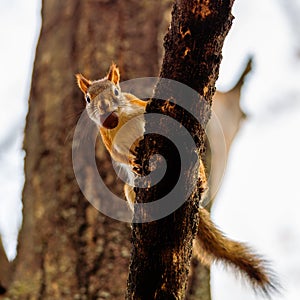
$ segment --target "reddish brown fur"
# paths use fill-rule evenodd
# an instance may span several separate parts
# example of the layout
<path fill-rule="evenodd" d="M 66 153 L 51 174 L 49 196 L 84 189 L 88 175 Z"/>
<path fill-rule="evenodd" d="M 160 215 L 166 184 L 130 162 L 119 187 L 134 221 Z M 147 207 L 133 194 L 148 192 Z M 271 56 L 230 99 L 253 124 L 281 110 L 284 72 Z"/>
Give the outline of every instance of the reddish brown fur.
<path fill-rule="evenodd" d="M 203 263 L 208 265 L 213 262 L 221 262 L 231 266 L 246 276 L 254 288 L 258 291 L 260 291 L 267 295 L 276 289 L 274 277 L 271 272 L 268 271 L 265 265 L 266 261 L 262 259 L 243 243 L 234 241 L 228 238 L 215 226 L 210 217 L 210 215 L 204 208 L 200 208 L 200 220 L 198 230 L 197 239 L 195 243 L 195 254 Z"/>

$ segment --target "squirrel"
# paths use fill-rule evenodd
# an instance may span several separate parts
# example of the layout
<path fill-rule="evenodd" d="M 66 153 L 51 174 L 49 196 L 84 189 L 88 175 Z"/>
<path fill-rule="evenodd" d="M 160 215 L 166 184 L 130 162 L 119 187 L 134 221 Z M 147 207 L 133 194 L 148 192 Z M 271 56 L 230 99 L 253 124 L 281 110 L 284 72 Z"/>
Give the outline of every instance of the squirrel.
<path fill-rule="evenodd" d="M 137 136 L 143 138 L 145 124 L 144 115 L 148 102 L 140 99 L 129 93 L 122 92 L 119 85 L 120 79 L 120 75 L 119 68 L 113 63 L 110 67 L 107 75 L 102 79 L 93 81 L 87 79 L 81 74 L 76 74 L 77 83 L 85 98 L 86 104 L 86 109 L 90 119 L 94 121 L 98 127 L 104 144 L 114 161 L 120 164 L 121 166 L 130 171 L 128 174 L 135 174 L 139 167 L 135 163 L 135 148 L 138 144 L 140 140 L 136 140 L 133 145 L 128 145 L 129 135 Z M 193 253 L 199 259 L 201 263 L 208 266 L 214 262 L 220 262 L 232 267 L 243 275 L 251 284 L 254 290 L 269 296 L 271 292 L 276 291 L 278 285 L 272 272 L 266 268 L 266 261 L 261 256 L 255 253 L 245 244 L 227 238 L 216 226 L 212 221 L 209 213 L 205 208 L 200 206 L 199 211 L 200 215 L 197 235 L 194 244 Z M 129 184 L 124 184 L 124 193 L 130 208 L 133 212 L 135 199 L 135 193 L 133 187 L 133 182 L 134 178 L 131 178 Z M 136 119 L 133 125 L 126 130 L 127 134 L 117 135 L 118 130 L 132 118 Z M 203 184 L 202 191 L 206 190 L 206 180 L 204 166 L 200 158 L 200 174 Z"/>

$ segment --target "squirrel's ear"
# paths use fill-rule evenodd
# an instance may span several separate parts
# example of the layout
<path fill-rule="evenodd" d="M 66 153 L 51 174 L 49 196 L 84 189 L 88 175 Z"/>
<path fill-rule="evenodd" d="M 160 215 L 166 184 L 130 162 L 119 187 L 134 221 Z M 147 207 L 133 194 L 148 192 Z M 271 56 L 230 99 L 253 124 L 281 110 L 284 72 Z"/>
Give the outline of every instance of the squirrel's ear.
<path fill-rule="evenodd" d="M 86 94 L 88 89 L 92 83 L 91 81 L 87 79 L 81 74 L 76 74 L 77 83 L 81 91 L 85 94 Z"/>
<path fill-rule="evenodd" d="M 107 79 L 114 83 L 116 85 L 118 85 L 120 80 L 120 75 L 119 68 L 115 65 L 117 64 L 112 63 L 112 66 L 111 64 L 110 69 L 107 76 Z"/>

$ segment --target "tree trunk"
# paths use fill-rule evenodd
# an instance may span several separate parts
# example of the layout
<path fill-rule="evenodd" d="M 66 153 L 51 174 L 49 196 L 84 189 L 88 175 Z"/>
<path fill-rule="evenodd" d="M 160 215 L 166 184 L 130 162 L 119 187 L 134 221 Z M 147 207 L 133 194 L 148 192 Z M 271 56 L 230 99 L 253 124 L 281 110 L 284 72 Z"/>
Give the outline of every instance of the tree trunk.
<path fill-rule="evenodd" d="M 13 299 L 124 299 L 129 258 L 129 226 L 111 219 L 101 214 L 84 199 L 75 180 L 72 167 L 72 135 L 79 115 L 84 109 L 84 101 L 75 84 L 74 74 L 80 72 L 95 79 L 105 74 L 111 61 L 119 63 L 124 79 L 136 76 L 154 76 L 158 73 L 160 43 L 158 39 L 162 15 L 167 7 L 164 2 L 156 1 L 150 6 L 148 1 L 133 0 L 127 1 L 109 1 L 53 0 L 43 2 L 42 16 L 43 22 L 41 34 L 36 53 L 25 133 L 24 148 L 26 152 L 25 167 L 26 180 L 23 193 L 24 216 L 23 225 L 19 238 L 18 255 L 16 261 L 16 269 L 11 287 L 6 295 Z M 101 166 L 101 172 L 108 186 L 116 193 L 120 193 L 122 186 L 115 184 L 114 177 L 109 175 L 112 171 L 109 158 L 103 147 L 98 150 L 98 162 Z M 88 182 L 93 180 L 83 162 L 82 167 Z"/>
<path fill-rule="evenodd" d="M 133 247 L 128 284 L 127 299 L 183 299 L 185 296 L 191 257 L 193 240 L 197 231 L 199 216 L 198 211 L 200 196 L 199 189 L 201 185 L 201 180 L 197 183 L 197 170 L 195 166 L 195 152 L 200 156 L 204 149 L 204 129 L 210 117 L 212 100 L 221 60 L 221 51 L 225 37 L 230 29 L 232 20 L 231 9 L 233 1 L 195 1 L 179 0 L 174 3 L 171 26 L 165 38 L 165 54 L 160 76 L 178 81 L 189 86 L 201 95 L 196 104 L 192 102 L 193 93 L 187 95 L 170 84 L 159 81 L 155 90 L 153 99 L 147 107 L 147 113 L 161 113 L 175 118 L 186 127 L 195 141 L 197 149 L 185 149 L 192 161 L 185 170 L 181 170 L 180 159 L 177 152 L 167 140 L 160 136 L 147 135 L 140 144 L 137 161 L 141 162 L 143 168 L 142 175 L 149 174 L 148 159 L 154 154 L 159 153 L 165 157 L 171 171 L 167 171 L 163 183 L 151 187 L 151 181 L 147 182 L 151 188 L 144 189 L 136 189 L 138 203 L 149 203 L 164 196 L 167 192 L 172 190 L 174 182 L 178 179 L 177 175 L 178 170 L 185 173 L 186 181 L 183 187 L 185 193 L 190 186 L 198 185 L 186 202 L 177 210 L 164 218 L 145 223 L 140 221 L 156 214 L 159 210 L 148 210 L 143 206 L 136 206 L 134 221 L 132 234 Z M 180 100 L 184 108 L 190 106 L 192 112 L 200 112 L 201 121 L 197 123 L 191 116 L 182 109 L 168 103 L 162 94 L 168 92 L 168 99 L 176 103 Z M 159 125 L 166 137 L 172 136 L 172 128 L 165 125 L 163 115 Z M 154 124 L 146 118 L 146 132 L 150 132 Z M 180 200 L 175 197 L 174 201 Z"/>
<path fill-rule="evenodd" d="M 8 288 L 10 283 L 12 270 L 12 266 L 10 265 L 5 253 L 2 243 L 1 238 L 0 239 L 0 297 L 5 294 Z"/>

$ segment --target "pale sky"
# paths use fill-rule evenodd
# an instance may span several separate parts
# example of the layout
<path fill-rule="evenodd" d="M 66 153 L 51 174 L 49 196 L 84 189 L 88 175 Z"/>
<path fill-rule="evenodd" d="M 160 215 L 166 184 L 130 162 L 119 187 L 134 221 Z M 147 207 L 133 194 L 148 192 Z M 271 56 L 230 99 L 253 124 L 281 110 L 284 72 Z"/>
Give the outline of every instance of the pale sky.
<path fill-rule="evenodd" d="M 13 0 L 0 0 L 0 30 L 1 48 L 0 63 L 1 67 L 0 78 L 1 83 L 0 88 L 0 101 L 2 109 L 0 111 L 0 185 L 1 189 L 0 206 L 0 229 L 3 243 L 9 258 L 13 258 L 15 255 L 16 240 L 19 227 L 21 223 L 21 212 L 22 206 L 20 201 L 23 182 L 23 162 L 24 152 L 22 151 L 23 131 L 27 109 L 27 105 L 34 53 L 34 49 L 40 26 L 39 9 L 40 5 L 40 1 L 34 0 L 29 1 Z"/>

